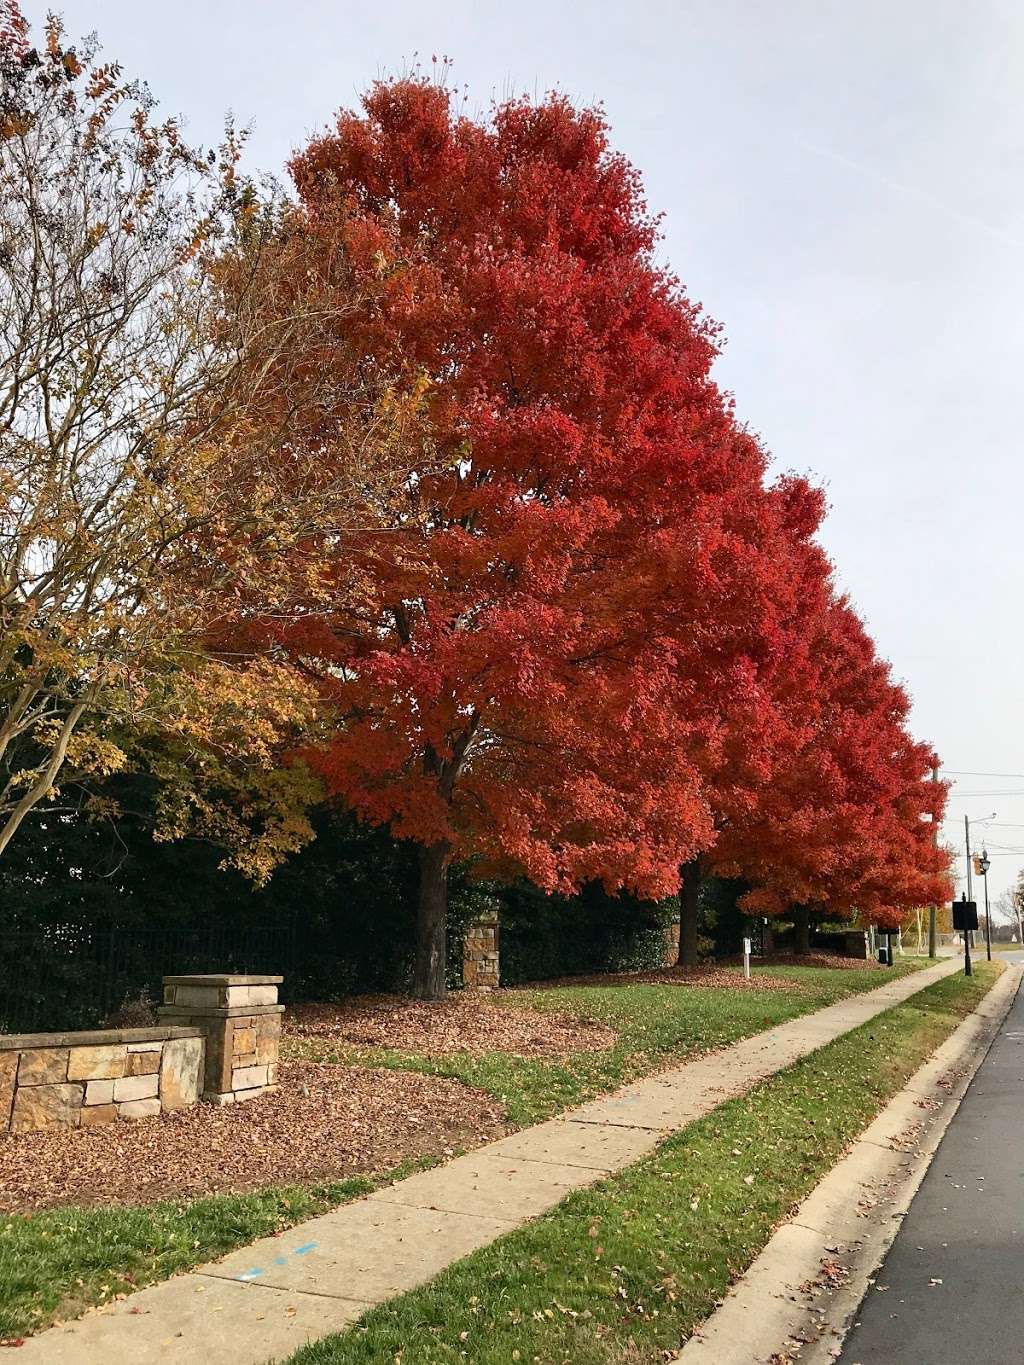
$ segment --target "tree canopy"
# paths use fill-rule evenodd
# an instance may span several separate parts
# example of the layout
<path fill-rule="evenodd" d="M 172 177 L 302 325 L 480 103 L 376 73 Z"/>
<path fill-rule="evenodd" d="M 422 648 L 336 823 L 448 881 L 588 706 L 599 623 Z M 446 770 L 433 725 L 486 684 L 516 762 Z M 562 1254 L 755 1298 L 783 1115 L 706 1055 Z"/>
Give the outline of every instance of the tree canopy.
<path fill-rule="evenodd" d="M 910 736 L 908 699 L 835 581 L 817 537 L 825 498 L 805 477 L 774 474 L 770 457 L 712 376 L 721 333 L 657 257 L 659 232 L 635 168 L 613 148 L 605 115 L 557 95 L 501 101 L 482 119 L 463 114 L 442 82 L 414 75 L 380 82 L 290 161 L 294 198 L 242 175 L 234 130 L 209 154 L 187 146 L 175 121 L 156 122 L 149 93 L 50 26 L 36 48 L 13 0 L 0 2 L 0 306 L 0 852 L 33 806 L 53 800 L 59 782 L 125 767 L 132 750 L 163 783 L 164 834 L 204 828 L 257 880 L 312 834 L 303 807 L 322 790 L 361 819 L 415 845 L 418 869 L 417 994 L 443 994 L 449 867 L 568 895 L 588 885 L 656 900 L 683 888 L 682 957 L 696 953 L 696 897 L 702 875 L 742 878 L 750 912 L 858 914 L 882 925 L 947 894 L 946 857 L 932 838 L 946 798 L 931 748 Z"/>

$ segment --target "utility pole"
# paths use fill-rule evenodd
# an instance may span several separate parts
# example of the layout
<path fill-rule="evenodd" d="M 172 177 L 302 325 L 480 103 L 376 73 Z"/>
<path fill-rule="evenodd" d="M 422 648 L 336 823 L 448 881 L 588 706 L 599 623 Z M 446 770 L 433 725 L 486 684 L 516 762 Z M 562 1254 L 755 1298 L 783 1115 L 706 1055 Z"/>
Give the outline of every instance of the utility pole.
<path fill-rule="evenodd" d="M 928 952 L 929 959 L 937 959 L 937 907 L 933 904 L 929 909 Z M 938 841 L 938 822 L 934 812 L 932 816 L 933 832 L 933 844 L 937 849 Z M 939 770 L 936 764 L 932 770 L 933 783 L 937 783 L 939 779 Z"/>
<path fill-rule="evenodd" d="M 967 877 L 967 901 L 973 901 L 973 897 L 971 873 L 972 867 L 970 845 L 969 829 L 970 821 L 965 813 L 964 821 L 965 825 L 966 855 Z"/>
<path fill-rule="evenodd" d="M 969 834 L 969 826 L 970 822 L 966 813 L 964 818 L 965 826 L 967 881 L 967 901 L 972 903 L 973 899 L 971 877 L 971 860 Z M 970 952 L 972 931 L 965 928 L 963 932 L 965 949 L 965 975 L 969 976 L 973 974 Z"/>

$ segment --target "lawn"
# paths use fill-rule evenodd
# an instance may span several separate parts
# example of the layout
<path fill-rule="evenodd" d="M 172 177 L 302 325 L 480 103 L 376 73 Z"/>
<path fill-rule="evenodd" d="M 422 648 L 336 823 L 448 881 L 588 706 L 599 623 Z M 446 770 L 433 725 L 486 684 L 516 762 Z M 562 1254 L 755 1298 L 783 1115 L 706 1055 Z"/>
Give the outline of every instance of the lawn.
<path fill-rule="evenodd" d="M 1002 967 L 983 963 L 974 977 L 952 976 L 811 1055 L 667 1140 L 653 1156 L 585 1191 L 575 1193 L 550 1213 L 452 1266 L 425 1287 L 373 1309 L 352 1330 L 310 1345 L 292 1357 L 292 1365 L 368 1365 L 372 1362 L 462 1362 L 493 1365 L 519 1360 L 534 1365 L 639 1365 L 662 1361 L 680 1347 L 767 1242 L 774 1228 L 812 1188 L 915 1069 L 978 1003 Z"/>
<path fill-rule="evenodd" d="M 486 1092 L 504 1104 L 510 1127 L 530 1124 L 632 1078 L 697 1053 L 722 1046 L 855 992 L 881 985 L 892 976 L 882 971 L 788 967 L 755 969 L 766 989 L 737 985 L 692 987 L 666 984 L 574 985 L 501 993 L 480 1005 L 522 1025 L 522 1015 L 569 1017 L 612 1028 L 611 1046 L 559 1055 L 519 1056 L 495 1049 L 439 1055 L 344 1045 L 317 1038 L 293 1038 L 286 1051 L 359 1069 L 370 1066 L 451 1078 Z M 374 1164 L 370 1152 L 364 1172 L 352 1179 L 283 1180 L 259 1191 L 165 1200 L 140 1206 L 66 1207 L 0 1218 L 0 1339 L 18 1337 L 92 1305 L 191 1267 L 369 1191 L 376 1182 L 395 1178 L 395 1158 Z M 158 1143 L 165 1119 L 137 1120 L 127 1137 Z M 260 1106 L 276 1102 L 272 1097 L 239 1108 L 237 1119 L 259 1125 Z M 40 1149 L 48 1134 L 27 1135 Z M 523 1050 L 533 1028 L 518 1033 Z M 74 1132 L 53 1146 L 61 1151 Z M 901 964 L 896 975 L 916 968 Z"/>
<path fill-rule="evenodd" d="M 695 987 L 672 984 L 571 985 L 503 992 L 492 998 L 497 1008 L 563 1015 L 611 1027 L 618 1036 L 609 1048 L 553 1057 L 520 1057 L 505 1051 L 452 1052 L 441 1055 L 344 1043 L 333 1039 L 284 1035 L 282 1056 L 421 1072 L 458 1079 L 499 1099 L 512 1126 L 528 1126 L 636 1078 L 699 1053 L 721 1047 L 792 1018 L 826 1006 L 850 994 L 879 987 L 889 980 L 930 965 L 927 959 L 899 963 L 890 972 L 865 968 L 842 970 L 797 966 L 752 968 L 754 979 L 765 978 L 767 989 L 744 988 L 741 968 L 717 970 L 715 980 L 736 980 L 736 986 Z"/>

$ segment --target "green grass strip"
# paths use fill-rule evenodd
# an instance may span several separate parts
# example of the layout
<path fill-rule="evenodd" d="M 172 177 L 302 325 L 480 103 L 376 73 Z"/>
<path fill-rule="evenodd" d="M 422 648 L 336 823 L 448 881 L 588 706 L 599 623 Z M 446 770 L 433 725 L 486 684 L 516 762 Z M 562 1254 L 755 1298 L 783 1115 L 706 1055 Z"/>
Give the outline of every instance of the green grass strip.
<path fill-rule="evenodd" d="M 453 1265 L 427 1285 L 368 1312 L 353 1329 L 305 1347 L 291 1358 L 294 1365 L 403 1365 L 471 1361 L 475 1365 L 570 1365 L 640 1365 L 678 1349 L 768 1241 L 773 1229 L 839 1159 L 844 1150 L 950 1032 L 977 1006 L 1002 967 L 981 962 L 973 979 L 955 974 L 814 1053 L 667 1140 L 653 1156 L 566 1200 L 553 1211 Z"/>

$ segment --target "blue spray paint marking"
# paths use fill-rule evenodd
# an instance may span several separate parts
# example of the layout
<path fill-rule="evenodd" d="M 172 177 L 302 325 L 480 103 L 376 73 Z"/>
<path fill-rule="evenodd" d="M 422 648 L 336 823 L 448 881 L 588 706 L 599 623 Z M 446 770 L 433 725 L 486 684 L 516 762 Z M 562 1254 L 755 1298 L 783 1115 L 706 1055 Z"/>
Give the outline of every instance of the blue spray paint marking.
<path fill-rule="evenodd" d="M 250 1281 L 259 1277 L 265 1273 L 263 1267 L 254 1267 L 236 1277 L 240 1281 Z M 316 1242 L 311 1242 L 294 1249 L 290 1255 L 303 1256 L 315 1250 L 318 1245 Z M 276 1256 L 273 1261 L 273 1265 L 282 1266 L 287 1265 L 287 1258 L 283 1256 Z"/>

